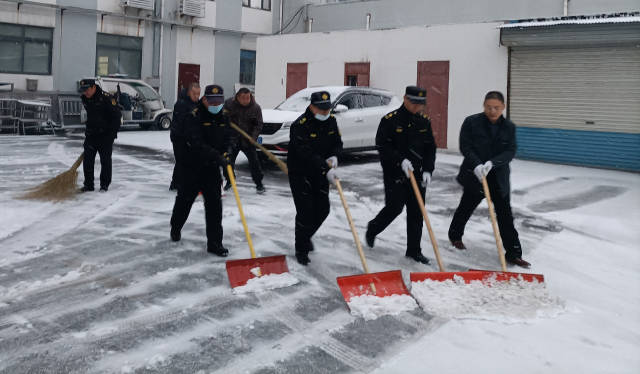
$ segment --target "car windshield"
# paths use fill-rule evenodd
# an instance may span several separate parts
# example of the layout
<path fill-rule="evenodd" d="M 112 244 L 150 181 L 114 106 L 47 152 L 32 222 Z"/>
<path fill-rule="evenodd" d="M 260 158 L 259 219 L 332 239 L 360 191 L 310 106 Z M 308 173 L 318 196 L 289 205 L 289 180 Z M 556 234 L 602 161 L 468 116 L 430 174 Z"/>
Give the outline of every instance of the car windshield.
<path fill-rule="evenodd" d="M 297 112 L 304 112 L 310 103 L 310 97 L 313 92 L 324 90 L 328 91 L 332 99 L 332 103 L 334 102 L 336 97 L 343 91 L 341 90 L 328 88 L 317 87 L 313 88 L 307 88 L 300 91 L 291 96 L 275 108 L 277 110 Z"/>
<path fill-rule="evenodd" d="M 130 83 L 129 83 L 135 90 L 139 92 L 141 97 L 147 100 L 157 100 L 161 97 L 150 87 L 142 84 Z"/>

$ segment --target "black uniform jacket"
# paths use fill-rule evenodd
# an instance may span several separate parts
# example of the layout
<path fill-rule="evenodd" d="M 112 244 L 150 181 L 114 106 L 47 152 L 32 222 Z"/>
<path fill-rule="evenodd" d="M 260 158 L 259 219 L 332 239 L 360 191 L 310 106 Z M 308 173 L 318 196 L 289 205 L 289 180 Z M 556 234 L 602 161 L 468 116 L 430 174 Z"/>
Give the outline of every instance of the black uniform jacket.
<path fill-rule="evenodd" d="M 381 164 L 386 178 L 391 180 L 404 179 L 405 175 L 401 168 L 401 164 L 404 159 L 410 160 L 414 168 L 414 173 L 421 178 L 422 171 L 432 173 L 434 169 L 436 150 L 436 146 L 432 131 L 430 120 L 427 115 L 419 113 L 413 114 L 403 106 L 398 109 L 385 115 L 381 120 L 376 137 L 376 145 L 380 155 Z"/>
<path fill-rule="evenodd" d="M 173 142 L 184 138 L 184 123 L 186 119 L 191 113 L 191 112 L 198 104 L 198 102 L 193 102 L 187 93 L 187 89 L 183 89 L 180 93 L 179 97 L 177 101 L 174 106 L 171 126 L 170 131 L 170 137 Z"/>
<path fill-rule="evenodd" d="M 325 175 L 330 168 L 325 160 L 332 156 L 338 156 L 342 149 L 343 145 L 335 117 L 332 115 L 325 121 L 318 121 L 308 107 L 304 114 L 293 122 L 290 129 L 290 138 L 287 161 L 290 173 L 304 175 L 316 176 Z"/>
<path fill-rule="evenodd" d="M 226 161 L 222 154 L 230 151 L 230 145 L 231 135 L 227 117 L 223 115 L 222 111 L 217 114 L 211 114 L 205 106 L 200 102 L 185 119 L 184 124 L 184 132 L 187 149 L 187 156 L 183 161 L 186 167 L 195 170 L 213 166 L 226 166 Z"/>
<path fill-rule="evenodd" d="M 515 125 L 509 120 L 501 116 L 496 124 L 492 124 L 483 112 L 467 117 L 463 122 L 460 134 L 460 150 L 464 157 L 457 179 L 460 184 L 467 188 L 482 190 L 482 186 L 472 171 L 475 167 L 490 160 L 493 164 L 493 168 L 487 178 L 491 183 L 494 178 L 502 196 L 507 197 L 510 193 L 510 170 L 509 163 L 514 158 L 516 151 L 516 142 Z M 489 126 L 499 126 L 494 136 Z"/>
<path fill-rule="evenodd" d="M 105 92 L 98 86 L 96 86 L 96 92 L 90 99 L 81 94 L 81 98 L 87 114 L 85 133 L 86 138 L 116 138 L 119 129 L 121 125 L 121 113 L 116 98 Z"/>

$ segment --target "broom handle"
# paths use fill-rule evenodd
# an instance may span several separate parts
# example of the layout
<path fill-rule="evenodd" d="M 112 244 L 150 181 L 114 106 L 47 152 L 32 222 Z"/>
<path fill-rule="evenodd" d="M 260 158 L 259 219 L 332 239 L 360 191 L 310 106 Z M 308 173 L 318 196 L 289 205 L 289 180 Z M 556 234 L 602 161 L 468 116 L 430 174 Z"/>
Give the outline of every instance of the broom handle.
<path fill-rule="evenodd" d="M 443 265 L 439 251 L 437 242 L 429 220 L 427 214 L 424 202 L 419 189 L 415 178 L 413 172 L 409 172 L 410 181 L 412 186 L 419 206 L 429 234 L 430 239 L 436 258 L 439 268 L 440 272 L 445 272 L 445 269 Z"/>
<path fill-rule="evenodd" d="M 248 140 L 252 145 L 257 147 L 271 160 L 286 174 L 288 174 L 288 169 L 286 165 L 283 161 L 279 159 L 269 151 L 265 147 L 258 143 L 250 136 L 236 124 L 230 121 L 230 126 Z"/>
<path fill-rule="evenodd" d="M 497 248 L 499 258 L 501 263 L 502 271 L 507 272 L 506 265 L 503 249 L 503 245 L 498 225 L 496 219 L 493 202 L 492 202 L 488 185 L 484 175 L 482 178 L 482 183 L 484 191 L 485 196 L 487 200 L 490 218 L 491 220 Z"/>
<path fill-rule="evenodd" d="M 77 170 L 82 162 L 83 162 L 84 156 L 84 152 L 81 153 L 81 154 L 71 167 L 70 170 Z"/>
<path fill-rule="evenodd" d="M 352 232 L 356 245 L 365 273 L 368 274 L 370 273 L 364 254 L 359 237 L 358 235 L 343 192 L 340 181 L 336 178 L 335 184 L 338 191 Z M 376 290 L 375 286 L 372 281 L 370 286 L 374 295 L 376 295 Z"/>
<path fill-rule="evenodd" d="M 236 182 L 231 165 L 229 163 L 227 166 L 227 173 L 232 186 L 243 226 L 244 230 L 250 250 L 252 258 L 256 258 L 256 253 L 255 253 L 251 237 L 246 221 L 243 211 L 242 206 L 238 192 Z"/>

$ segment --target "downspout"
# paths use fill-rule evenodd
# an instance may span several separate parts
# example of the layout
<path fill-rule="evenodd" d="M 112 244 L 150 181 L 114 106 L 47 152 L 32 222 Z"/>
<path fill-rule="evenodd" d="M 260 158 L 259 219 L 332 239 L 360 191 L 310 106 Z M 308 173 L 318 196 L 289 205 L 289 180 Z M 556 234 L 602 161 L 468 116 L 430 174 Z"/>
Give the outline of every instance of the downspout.
<path fill-rule="evenodd" d="M 569 5 L 569 1 L 571 0 L 563 0 L 563 16 L 566 17 L 568 16 Z"/>
<path fill-rule="evenodd" d="M 279 34 L 282 34 L 283 23 L 284 9 L 284 1 L 286 0 L 280 0 L 279 11 Z"/>

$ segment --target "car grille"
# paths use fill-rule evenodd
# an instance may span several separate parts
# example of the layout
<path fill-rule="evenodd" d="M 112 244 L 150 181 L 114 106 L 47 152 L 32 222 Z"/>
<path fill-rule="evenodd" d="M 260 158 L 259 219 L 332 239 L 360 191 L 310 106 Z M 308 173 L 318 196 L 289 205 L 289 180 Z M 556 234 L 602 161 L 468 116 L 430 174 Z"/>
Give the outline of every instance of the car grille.
<path fill-rule="evenodd" d="M 266 135 L 271 135 L 278 131 L 281 127 L 283 123 L 264 123 L 262 129 L 261 134 Z"/>

